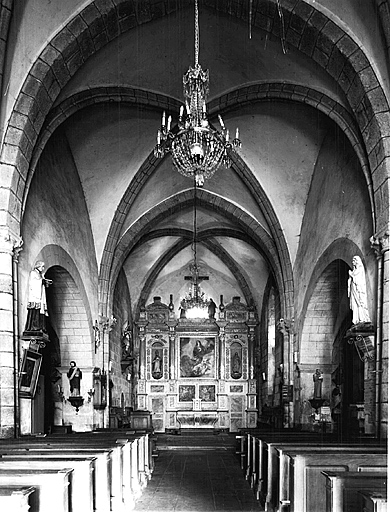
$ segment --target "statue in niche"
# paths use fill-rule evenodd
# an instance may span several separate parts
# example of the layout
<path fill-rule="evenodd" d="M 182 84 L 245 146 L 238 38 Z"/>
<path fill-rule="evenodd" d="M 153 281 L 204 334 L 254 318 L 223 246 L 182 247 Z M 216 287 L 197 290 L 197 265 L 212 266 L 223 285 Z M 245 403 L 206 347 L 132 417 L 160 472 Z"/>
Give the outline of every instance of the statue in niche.
<path fill-rule="evenodd" d="M 209 319 L 215 319 L 216 305 L 212 298 L 211 297 L 209 302 L 208 309 L 208 315 Z"/>
<path fill-rule="evenodd" d="M 162 377 L 162 360 L 158 350 L 157 352 L 156 350 L 152 363 L 152 374 L 153 378 L 158 379 Z"/>
<path fill-rule="evenodd" d="M 52 282 L 51 280 L 45 278 L 44 269 L 44 261 L 36 261 L 34 268 L 30 273 L 29 280 L 28 300 L 27 309 L 28 311 L 25 331 L 30 332 L 47 332 L 46 325 L 46 318 L 48 315 L 46 297 L 46 289 Z"/>
<path fill-rule="evenodd" d="M 231 373 L 233 378 L 240 378 L 242 374 L 241 363 L 241 359 L 238 353 L 238 351 L 236 351 L 233 356 L 232 361 L 232 371 Z"/>
<path fill-rule="evenodd" d="M 80 385 L 82 377 L 82 372 L 77 366 L 75 361 L 71 361 L 70 363 L 70 367 L 67 373 L 67 376 L 69 380 L 71 396 L 80 396 Z"/>
<path fill-rule="evenodd" d="M 358 256 L 353 256 L 352 263 L 353 269 L 349 271 L 348 288 L 348 295 L 350 302 L 350 308 L 353 314 L 352 323 L 356 325 L 360 323 L 369 323 L 371 322 L 368 311 L 367 302 L 366 283 L 365 270 L 361 258 Z"/>
<path fill-rule="evenodd" d="M 321 371 L 317 368 L 314 374 L 313 373 L 314 391 L 314 398 L 317 399 L 321 399 L 322 397 L 322 388 L 323 376 Z"/>
<path fill-rule="evenodd" d="M 122 356 L 122 360 L 124 360 L 129 359 L 132 355 L 132 334 L 130 329 L 128 328 L 127 327 L 123 334 L 122 341 L 121 339 Z"/>

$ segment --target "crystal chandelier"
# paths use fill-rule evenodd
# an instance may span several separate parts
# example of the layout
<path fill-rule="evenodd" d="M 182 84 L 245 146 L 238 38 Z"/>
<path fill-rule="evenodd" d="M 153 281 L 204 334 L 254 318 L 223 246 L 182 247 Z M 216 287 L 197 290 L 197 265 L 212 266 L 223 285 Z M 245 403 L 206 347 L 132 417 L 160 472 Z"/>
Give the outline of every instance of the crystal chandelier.
<path fill-rule="evenodd" d="M 155 158 L 162 158 L 167 152 L 171 152 L 175 167 L 184 176 L 194 178 L 198 187 L 203 186 L 205 178 L 210 178 L 221 165 L 227 168 L 232 164 L 229 155 L 230 150 L 241 147 L 238 127 L 231 142 L 229 130 L 225 127 L 222 117 L 218 115 L 220 130 L 213 128 L 209 123 L 206 110 L 206 102 L 209 91 L 209 70 L 204 71 L 198 62 L 199 50 L 199 25 L 198 0 L 195 0 L 195 67 L 190 67 L 183 77 L 183 91 L 186 105 L 180 107 L 177 131 L 171 131 L 172 118 L 170 114 L 167 119 L 163 111 L 161 128 L 157 132 L 157 143 L 154 149 Z"/>
<path fill-rule="evenodd" d="M 191 278 L 191 286 L 188 292 L 180 302 L 181 309 L 185 310 L 185 317 L 190 319 L 199 318 L 208 318 L 208 310 L 210 303 L 205 297 L 205 293 L 201 290 L 200 283 L 203 280 L 209 278 L 204 276 L 200 276 L 199 268 L 197 262 L 197 222 L 196 187 L 197 185 L 194 177 L 194 221 L 192 246 L 193 256 L 193 261 L 190 266 Z"/>

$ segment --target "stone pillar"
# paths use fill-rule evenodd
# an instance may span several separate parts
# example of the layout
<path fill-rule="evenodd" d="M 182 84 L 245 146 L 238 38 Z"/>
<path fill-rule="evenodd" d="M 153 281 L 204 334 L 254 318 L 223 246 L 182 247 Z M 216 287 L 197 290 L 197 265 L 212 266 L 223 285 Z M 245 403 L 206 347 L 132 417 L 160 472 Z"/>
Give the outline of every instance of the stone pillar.
<path fill-rule="evenodd" d="M 359 428 L 367 434 L 375 434 L 375 411 L 376 407 L 375 388 L 375 348 L 374 344 L 375 340 L 375 334 L 373 325 L 371 324 L 360 324 L 352 326 L 346 333 L 347 343 L 354 344 L 358 352 L 360 358 L 364 363 L 364 408 L 363 417 L 359 420 L 364 426 L 364 430 L 361 425 Z"/>
<path fill-rule="evenodd" d="M 389 234 L 387 231 L 383 233 L 377 234 L 370 239 L 372 247 L 376 253 L 378 265 L 377 286 L 377 305 L 375 358 L 376 362 L 374 371 L 375 377 L 375 387 L 376 391 L 375 396 L 376 411 L 375 416 L 377 428 L 377 438 L 387 438 L 388 420 L 388 401 L 387 397 L 388 381 L 388 355 L 389 333 L 389 296 L 390 292 L 389 277 Z"/>
<path fill-rule="evenodd" d="M 1 228 L 0 233 L 0 376 L 0 437 L 6 438 L 16 436 L 18 431 L 18 370 L 19 366 L 18 347 L 18 327 L 14 297 L 17 289 L 16 276 L 14 276 L 14 257 L 20 250 L 22 243 L 21 238 L 14 234 L 7 228 Z"/>
<path fill-rule="evenodd" d="M 278 330 L 283 334 L 284 340 L 283 370 L 282 377 L 282 384 L 292 387 L 293 385 L 293 347 L 294 325 L 294 319 L 283 319 L 283 318 L 278 321 L 277 326 Z M 292 393 L 290 393 L 285 397 L 281 397 L 283 408 L 283 427 L 287 428 L 292 426 L 294 421 L 294 405 Z"/>

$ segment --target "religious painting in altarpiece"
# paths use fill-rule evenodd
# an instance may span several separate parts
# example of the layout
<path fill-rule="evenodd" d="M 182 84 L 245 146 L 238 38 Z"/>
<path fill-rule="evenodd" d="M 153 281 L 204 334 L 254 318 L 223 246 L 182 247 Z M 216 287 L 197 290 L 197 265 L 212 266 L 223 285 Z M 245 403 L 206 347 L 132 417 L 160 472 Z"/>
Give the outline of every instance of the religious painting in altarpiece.
<path fill-rule="evenodd" d="M 186 336 L 179 339 L 179 349 L 178 354 L 179 358 L 180 378 L 199 378 L 214 379 L 216 376 L 216 362 L 215 351 L 216 341 L 214 336 L 207 336 L 203 337 L 199 336 Z"/>

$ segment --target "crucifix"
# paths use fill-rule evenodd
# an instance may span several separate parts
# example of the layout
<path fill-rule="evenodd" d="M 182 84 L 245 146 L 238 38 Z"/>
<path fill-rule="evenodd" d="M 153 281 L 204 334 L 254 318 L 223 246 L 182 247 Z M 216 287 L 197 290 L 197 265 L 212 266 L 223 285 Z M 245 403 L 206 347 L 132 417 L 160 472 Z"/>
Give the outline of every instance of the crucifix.
<path fill-rule="evenodd" d="M 207 280 L 209 280 L 209 276 L 203 276 L 199 275 L 199 269 L 196 263 L 196 261 L 194 264 L 190 266 L 191 276 L 185 276 L 184 279 L 188 281 L 191 281 L 192 297 L 196 299 L 197 300 L 199 296 L 199 286 L 200 282 Z"/>

